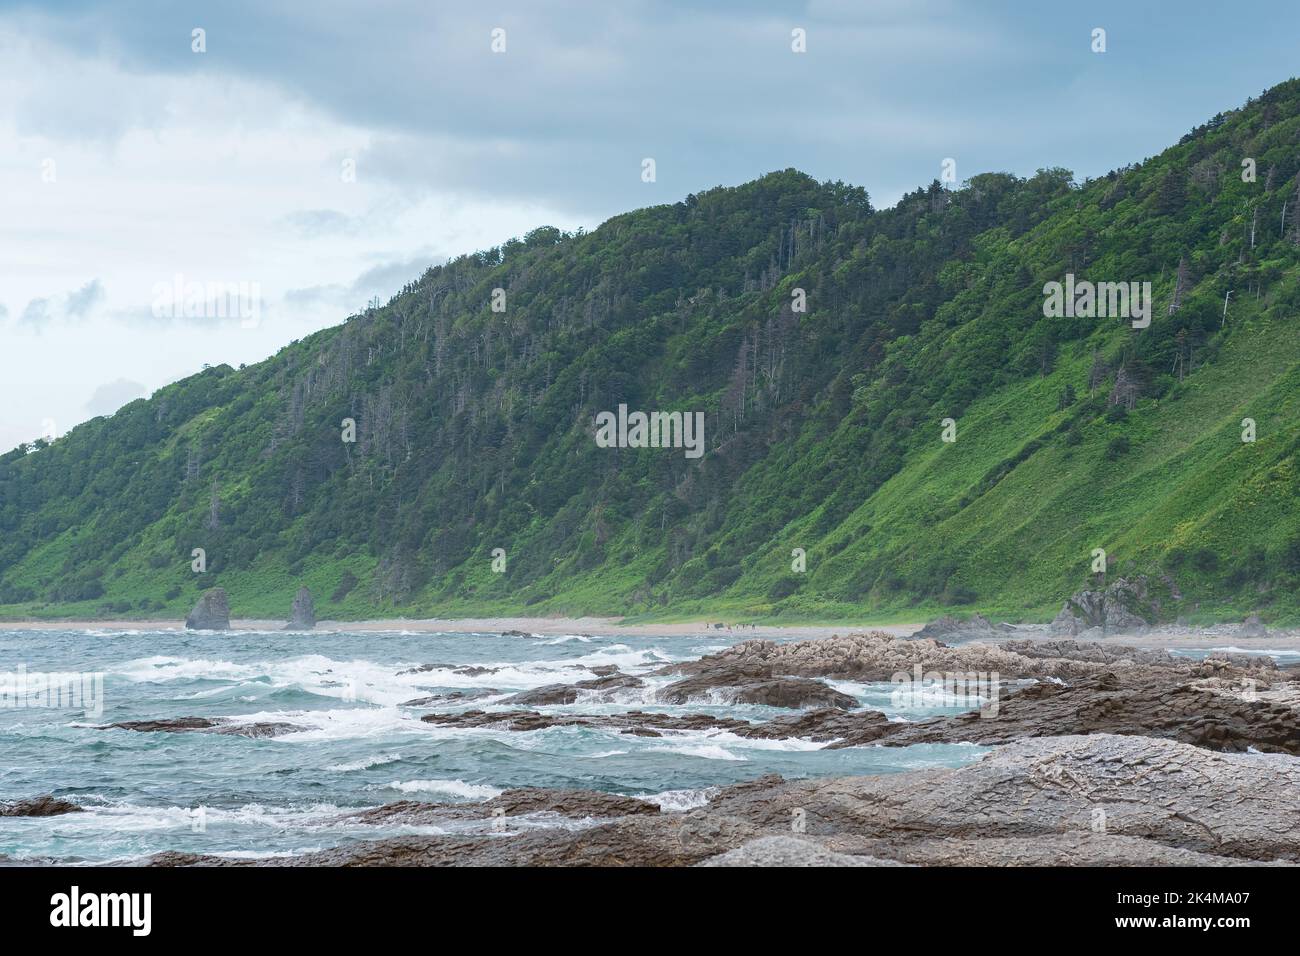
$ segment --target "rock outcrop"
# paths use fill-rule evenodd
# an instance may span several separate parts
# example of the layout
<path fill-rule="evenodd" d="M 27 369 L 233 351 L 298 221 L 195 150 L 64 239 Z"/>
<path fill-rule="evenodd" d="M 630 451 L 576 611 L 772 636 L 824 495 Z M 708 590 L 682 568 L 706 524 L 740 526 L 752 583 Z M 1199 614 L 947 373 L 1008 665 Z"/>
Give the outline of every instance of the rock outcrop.
<path fill-rule="evenodd" d="M 217 587 L 203 592 L 194 608 L 186 618 L 185 625 L 186 629 L 215 630 L 227 630 L 230 626 L 230 615 L 227 594 L 223 588 Z"/>
<path fill-rule="evenodd" d="M 704 867 L 832 867 L 900 866 L 904 864 L 863 855 L 850 855 L 829 850 L 813 839 L 790 836 L 768 836 L 752 840 L 735 849 L 708 859 L 695 865 Z"/>
<path fill-rule="evenodd" d="M 1150 582 L 1142 575 L 1131 579 L 1121 578 L 1101 589 L 1077 591 L 1065 604 L 1051 624 L 1052 632 L 1076 636 L 1097 627 L 1101 630 L 1099 636 L 1123 632 L 1140 632 L 1158 620 L 1160 615 L 1160 603 L 1152 596 Z"/>
<path fill-rule="evenodd" d="M 455 804 L 401 801 L 340 816 L 337 822 L 351 824 L 437 826 L 453 820 L 476 820 L 495 825 L 509 825 L 511 817 L 540 814 L 550 814 L 570 819 L 613 819 L 644 814 L 655 815 L 661 812 L 658 805 L 647 800 L 594 790 L 535 788 L 513 788 L 487 801 Z"/>
<path fill-rule="evenodd" d="M 889 682 L 895 675 L 932 672 L 997 674 L 1004 680 L 1051 677 L 1068 679 L 1087 676 L 1108 669 L 1147 668 L 1146 660 L 1161 661 L 1160 652 L 1150 655 L 1132 648 L 1117 649 L 1121 659 L 1110 659 L 1091 644 L 1069 641 L 1054 641 L 1050 651 L 1042 651 L 1034 641 L 1009 641 L 1001 644 L 971 643 L 950 647 L 932 640 L 903 639 L 880 631 L 785 643 L 762 640 L 745 641 L 699 659 L 666 665 L 655 672 L 660 675 L 703 676 L 714 686 L 739 686 L 751 681 L 790 676 Z M 1164 655 L 1164 664 L 1193 673 L 1200 665 L 1194 660 Z M 1242 656 L 1242 666 L 1268 666 L 1249 664 L 1249 658 Z M 1125 655 L 1133 663 L 1124 664 Z"/>
<path fill-rule="evenodd" d="M 285 722 L 240 722 L 222 719 L 187 716 L 152 720 L 124 721 L 103 725 L 96 729 L 120 729 L 138 732 L 206 732 L 255 738 L 273 737 L 303 731 L 307 728 Z"/>
<path fill-rule="evenodd" d="M 591 699 L 606 698 L 616 690 L 641 688 L 645 683 L 634 676 L 616 673 L 572 684 L 557 684 L 545 685 L 515 694 L 504 699 L 501 703 L 528 706 L 540 706 L 570 704 L 576 702 L 580 697 Z"/>
<path fill-rule="evenodd" d="M 958 641 L 986 640 L 1001 636 L 1004 632 L 981 615 L 976 614 L 967 620 L 962 620 L 946 615 L 928 623 L 919 631 L 912 635 L 912 639 L 931 640 L 943 642 Z"/>
<path fill-rule="evenodd" d="M 316 624 L 316 618 L 313 597 L 309 589 L 304 586 L 298 589 L 292 604 L 290 619 L 286 625 L 284 630 L 309 630 L 314 628 Z"/>
<path fill-rule="evenodd" d="M 1095 734 L 1022 740 L 1004 746 L 965 768 L 792 781 L 771 775 L 721 789 L 705 807 L 683 813 L 635 812 L 589 826 L 506 827 L 504 832 L 456 835 L 409 836 L 357 843 L 294 857 L 243 861 L 170 852 L 150 857 L 151 865 L 361 866 L 502 865 L 521 866 L 682 866 L 712 861 L 718 866 L 769 862 L 878 865 L 884 861 L 922 865 L 1225 865 L 1300 861 L 1300 836 L 1295 807 L 1300 804 L 1300 760 L 1278 756 L 1215 753 L 1175 741 Z M 618 810 L 623 797 L 563 795 L 564 791 L 526 791 L 514 806 L 528 813 L 593 799 L 597 810 Z M 474 813 L 492 814 L 485 803 Z"/>
<path fill-rule="evenodd" d="M 669 714 L 634 711 L 604 715 L 548 714 L 527 710 L 494 711 L 468 710 L 455 713 L 436 713 L 423 715 L 420 719 L 424 722 L 440 726 L 471 727 L 489 727 L 522 732 L 562 727 L 603 727 L 639 736 L 658 737 L 667 732 L 715 730 L 745 733 L 753 726 L 748 721 L 732 718 L 719 718 L 704 714 Z"/>
<path fill-rule="evenodd" d="M 835 690 L 819 680 L 795 677 L 769 677 L 737 679 L 724 670 L 706 672 L 672 683 L 657 693 L 659 702 L 681 704 L 691 701 L 757 704 L 784 708 L 828 707 L 850 709 L 858 706 L 857 699 Z"/>
<path fill-rule="evenodd" d="M 76 812 L 82 812 L 83 808 L 69 801 L 54 797 L 51 793 L 35 797 L 10 801 L 0 802 L 0 817 L 47 817 Z"/>
<path fill-rule="evenodd" d="M 841 736 L 830 748 L 878 743 L 894 747 L 920 743 L 970 743 L 996 746 L 1028 738 L 1088 734 L 1115 734 L 1174 740 L 1215 751 L 1243 753 L 1251 749 L 1261 752 L 1300 755 L 1300 708 L 1261 697 L 1254 681 L 1187 680 L 1160 675 L 1124 678 L 1107 672 L 1069 685 L 1046 682 L 1034 684 L 999 699 L 995 717 L 975 711 L 910 723 L 868 723 L 856 730 L 840 724 Z"/>
<path fill-rule="evenodd" d="M 1262 638 L 1267 636 L 1267 629 L 1258 615 L 1253 614 L 1248 616 L 1246 620 L 1238 627 L 1237 636 L 1244 638 Z"/>
<path fill-rule="evenodd" d="M 1182 743 L 1129 736 L 1093 735 L 1022 740 L 1000 748 L 978 762 L 956 770 L 934 770 L 891 776 L 802 781 L 778 786 L 731 787 L 710 803 L 710 810 L 762 826 L 788 826 L 794 809 L 799 809 L 808 835 L 852 834 L 882 837 L 900 845 L 914 838 L 987 841 L 991 838 L 1031 838 L 1070 832 L 1091 832 L 1139 838 L 1177 849 L 1215 856 L 1262 861 L 1300 861 L 1300 829 L 1295 824 L 1295 801 L 1300 798 L 1300 760 L 1265 756 L 1215 753 Z"/>

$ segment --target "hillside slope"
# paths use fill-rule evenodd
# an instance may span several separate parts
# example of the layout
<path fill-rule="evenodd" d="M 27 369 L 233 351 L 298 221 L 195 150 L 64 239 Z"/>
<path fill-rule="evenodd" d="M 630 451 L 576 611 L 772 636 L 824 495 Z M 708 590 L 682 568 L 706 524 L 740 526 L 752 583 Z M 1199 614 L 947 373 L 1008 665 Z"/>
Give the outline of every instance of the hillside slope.
<path fill-rule="evenodd" d="M 831 619 L 866 613 L 915 619 L 950 605 L 1030 618 L 1049 616 L 1069 593 L 1091 582 L 1092 549 L 1106 549 L 1110 575 L 1146 572 L 1167 583 L 1166 611 L 1208 618 L 1258 610 L 1275 621 L 1300 621 L 1300 514 L 1296 468 L 1300 428 L 1300 81 L 1290 81 L 1197 129 L 1159 156 L 1076 186 L 1067 170 L 1045 170 L 1028 179 L 984 173 L 953 191 L 934 183 L 876 211 L 863 190 L 789 171 L 616 217 L 587 235 L 548 229 L 430 270 L 388 302 L 247 368 L 213 367 L 59 438 L 0 455 L 0 616 L 179 616 L 207 586 L 226 587 L 236 616 L 283 616 L 300 583 L 314 590 L 322 618 L 525 611 Z M 631 410 L 705 412 L 705 455 L 691 460 L 679 449 L 597 447 L 594 418 L 623 404 Z M 1136 330 L 1126 318 L 1045 317 L 1044 286 L 1069 274 L 1079 280 L 1152 283 L 1152 323 Z M 207 572 L 191 571 L 192 549 L 206 550 Z M 1255 420 L 1257 441 L 1242 442 L 1243 418 Z M 356 421 L 356 442 L 341 440 L 343 419 Z M 946 418 L 955 420 L 956 442 L 941 440 Z M 792 550 L 806 553 L 806 571 L 792 570 Z M 493 289 L 504 290 L 505 312 L 492 311 Z"/>

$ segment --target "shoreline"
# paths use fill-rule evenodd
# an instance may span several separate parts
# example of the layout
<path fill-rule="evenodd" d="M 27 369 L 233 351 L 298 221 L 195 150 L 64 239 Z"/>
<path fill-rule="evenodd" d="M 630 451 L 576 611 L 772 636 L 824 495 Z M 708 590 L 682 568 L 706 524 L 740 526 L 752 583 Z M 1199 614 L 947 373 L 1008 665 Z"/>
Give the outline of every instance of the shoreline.
<path fill-rule="evenodd" d="M 767 625 L 714 627 L 710 621 L 658 622 L 625 625 L 620 617 L 485 617 L 481 618 L 431 618 L 423 619 L 389 618 L 354 621 L 320 620 L 310 633 L 439 633 L 500 633 L 508 631 L 522 631 L 548 636 L 579 634 L 627 635 L 633 637 L 673 637 L 742 636 L 760 639 L 795 638 L 826 638 L 841 634 L 877 630 L 902 638 L 920 630 L 923 624 L 888 624 L 854 623 L 830 625 Z M 142 620 L 110 620 L 46 620 L 0 621 L 0 630 L 136 630 L 185 631 L 184 619 Z M 285 628 L 284 620 L 231 618 L 231 631 L 279 631 Z"/>
<path fill-rule="evenodd" d="M 925 626 L 918 623 L 906 624 L 844 623 L 832 625 L 767 625 L 715 627 L 707 620 L 626 624 L 618 617 L 485 617 L 481 618 L 389 618 L 354 621 L 320 620 L 312 631 L 285 632 L 307 634 L 364 633 L 498 633 L 518 631 L 546 636 L 589 634 L 616 636 L 707 639 L 717 637 L 775 640 L 816 639 L 879 630 L 896 637 L 909 637 Z M 1263 637 L 1244 637 L 1208 628 L 1163 626 L 1144 633 L 1114 634 L 1086 641 L 1102 644 L 1120 644 L 1143 648 L 1200 650 L 1231 647 L 1247 651 L 1300 651 L 1300 632 L 1282 629 Z M 0 621 L 0 630 L 34 631 L 89 630 L 185 631 L 183 619 L 147 620 L 108 620 L 46 620 Z M 1057 640 L 1062 637 L 1037 627 L 1027 627 L 995 637 L 973 639 L 982 643 L 1000 643 L 1006 640 Z M 230 631 L 285 631 L 285 621 L 269 619 L 232 619 Z"/>

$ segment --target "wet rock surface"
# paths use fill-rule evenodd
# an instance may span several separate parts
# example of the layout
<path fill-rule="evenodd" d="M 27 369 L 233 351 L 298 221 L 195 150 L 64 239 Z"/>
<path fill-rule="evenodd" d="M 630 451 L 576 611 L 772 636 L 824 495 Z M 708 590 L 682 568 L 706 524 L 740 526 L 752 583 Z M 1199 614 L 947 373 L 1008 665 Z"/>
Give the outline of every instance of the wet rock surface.
<path fill-rule="evenodd" d="M 120 729 L 141 732 L 205 732 L 241 736 L 252 738 L 269 738 L 302 731 L 307 728 L 284 722 L 240 722 L 199 717 L 179 717 L 153 720 L 125 721 L 104 725 L 97 729 Z"/>
<path fill-rule="evenodd" d="M 639 678 L 629 675 L 615 673 L 572 684 L 553 684 L 531 689 L 508 697 L 500 703 L 527 706 L 537 706 L 571 704 L 582 698 L 594 698 L 606 696 L 617 690 L 641 688 L 645 684 Z"/>
<path fill-rule="evenodd" d="M 69 801 L 54 797 L 51 793 L 35 797 L 17 800 L 0 802 L 0 817 L 46 817 L 78 812 L 82 812 L 83 808 Z"/>
<path fill-rule="evenodd" d="M 500 691 L 491 688 L 476 689 L 450 692 L 425 696 L 405 701 L 399 706 L 408 707 L 428 707 L 460 704 L 468 701 L 500 695 Z"/>
<path fill-rule="evenodd" d="M 1267 657 L 1229 654 L 1234 660 L 1183 658 L 1159 650 L 1067 640 L 1006 642 L 998 647 L 980 644 L 951 648 L 928 641 L 902 641 L 883 635 L 856 636 L 782 645 L 764 641 L 745 642 L 719 654 L 662 668 L 659 673 L 694 672 L 657 693 L 659 703 L 684 704 L 724 700 L 803 709 L 803 713 L 757 722 L 699 714 L 628 712 L 616 714 L 541 713 L 534 710 L 472 710 L 424 715 L 423 720 L 438 725 L 530 731 L 566 726 L 588 726 L 644 736 L 659 736 L 685 731 L 716 731 L 760 739 L 804 738 L 834 749 L 865 745 L 908 746 L 920 743 L 998 745 L 1029 737 L 1108 733 L 1171 739 L 1226 752 L 1262 751 L 1300 755 L 1300 688 Z M 932 673 L 997 676 L 996 706 L 919 721 L 893 721 L 877 710 L 856 709 L 857 700 L 812 677 L 774 677 L 772 672 L 790 669 L 859 678 L 879 676 L 882 664 L 909 678 Z M 584 692 L 641 685 L 638 679 L 613 675 L 572 685 L 548 685 L 507 698 L 504 704 L 572 704 Z M 1017 686 L 1003 674 L 972 665 L 1008 665 L 1013 674 L 1037 673 Z M 910 648 L 924 664 L 908 669 L 901 653 Z M 956 669 L 946 672 L 936 662 L 942 660 Z"/>
<path fill-rule="evenodd" d="M 337 820 L 342 823 L 424 825 L 436 825 L 454 820 L 473 820 L 488 821 L 530 814 L 551 814 L 572 819 L 609 819 L 646 814 L 655 815 L 661 812 L 657 804 L 633 797 L 591 790 L 536 788 L 516 788 L 507 790 L 490 800 L 474 803 L 449 804 L 405 800 L 341 816 Z"/>
<path fill-rule="evenodd" d="M 684 813 L 640 812 L 588 827 L 520 830 L 491 835 L 413 836 L 371 841 L 294 857 L 243 861 L 168 852 L 150 857 L 152 865 L 383 865 L 680 866 L 714 861 L 714 865 L 760 865 L 781 862 L 817 865 L 877 865 L 883 861 L 921 865 L 1221 865 L 1300 861 L 1300 829 L 1295 824 L 1295 808 L 1300 802 L 1300 759 L 1215 753 L 1175 741 L 1112 735 L 1088 735 L 1021 740 L 1003 747 L 970 766 L 874 776 L 788 781 L 773 775 L 722 789 L 705 807 Z M 526 791 L 515 808 L 577 806 L 573 794 L 562 791 Z M 794 819 L 803 832 L 791 834 Z"/>
<path fill-rule="evenodd" d="M 708 671 L 673 683 L 659 692 L 656 697 L 660 702 L 678 704 L 716 699 L 732 703 L 745 703 L 787 708 L 828 707 L 850 709 L 858 706 L 855 698 L 835 690 L 819 680 L 794 677 L 739 678 L 721 669 L 715 672 Z"/>
<path fill-rule="evenodd" d="M 1300 709 L 1258 696 L 1258 688 L 1247 682 L 1208 685 L 1157 676 L 1142 679 L 1106 673 L 1067 686 L 1050 682 L 1037 683 L 999 699 L 994 713 L 986 709 L 912 723 L 872 724 L 855 731 L 847 728 L 841 739 L 829 745 L 831 749 L 877 742 L 894 747 L 921 743 L 970 743 L 996 746 L 1025 738 L 1083 734 L 1117 734 L 1175 740 L 1216 751 L 1300 754 Z"/>
<path fill-rule="evenodd" d="M 635 711 L 606 715 L 549 714 L 525 710 L 495 711 L 469 710 L 457 713 L 440 713 L 424 715 L 420 719 L 425 722 L 442 726 L 473 727 L 500 727 L 514 731 L 529 731 L 571 726 L 604 727 L 640 736 L 661 737 L 664 732 L 714 730 L 745 732 L 753 726 L 741 719 L 719 718 L 704 714 L 670 714 Z"/>

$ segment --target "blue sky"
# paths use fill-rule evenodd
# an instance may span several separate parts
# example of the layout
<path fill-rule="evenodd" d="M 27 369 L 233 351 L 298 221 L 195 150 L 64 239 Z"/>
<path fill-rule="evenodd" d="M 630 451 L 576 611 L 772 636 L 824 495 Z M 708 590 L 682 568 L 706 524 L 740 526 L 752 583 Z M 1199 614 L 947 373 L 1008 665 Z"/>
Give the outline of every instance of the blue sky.
<path fill-rule="evenodd" d="M 788 167 L 865 186 L 879 207 L 938 176 L 944 158 L 955 159 L 958 180 L 992 169 L 1027 175 L 1044 166 L 1065 166 L 1082 178 L 1158 153 L 1192 127 L 1291 76 L 1300 27 L 1298 4 L 955 2 L 948 0 L 827 0 L 805 3 L 282 3 L 45 2 L 0 4 L 0 404 L 0 447 L 58 431 L 199 368 L 205 362 L 251 362 L 390 293 L 441 258 L 493 245 L 540 224 L 589 228 L 619 212 Z M 159 319 L 150 313 L 151 289 L 179 274 L 193 280 L 256 283 L 263 299 L 255 328 L 220 319 Z M 790 51 L 794 28 L 807 30 L 807 53 Z M 1106 53 L 1091 51 L 1094 27 L 1106 30 Z M 656 160 L 656 182 L 640 180 L 645 157 Z M 490 50 L 494 28 L 505 29 L 505 53 Z M 206 53 L 192 51 L 193 29 L 205 30 Z"/>

